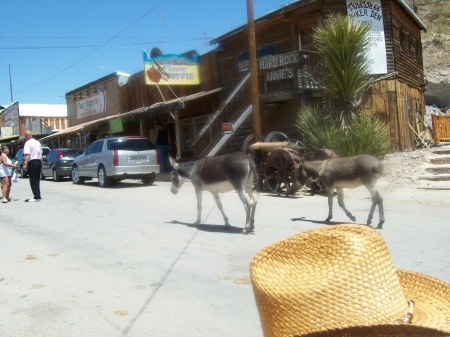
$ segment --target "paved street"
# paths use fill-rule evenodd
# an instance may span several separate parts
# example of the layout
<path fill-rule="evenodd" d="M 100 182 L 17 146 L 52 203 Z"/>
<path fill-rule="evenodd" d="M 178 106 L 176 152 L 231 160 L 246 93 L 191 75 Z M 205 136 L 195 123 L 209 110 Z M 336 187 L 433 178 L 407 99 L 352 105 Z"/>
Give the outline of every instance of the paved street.
<path fill-rule="evenodd" d="M 125 181 L 107 189 L 99 188 L 96 180 L 75 186 L 69 179 L 59 183 L 48 180 L 41 182 L 43 201 L 36 203 L 24 203 L 25 199 L 32 197 L 27 178 L 13 185 L 11 194 L 16 201 L 0 205 L 0 337 L 75 337 L 170 336 L 261 337 L 262 333 L 249 276 L 249 265 L 253 255 L 268 244 L 309 229 L 321 227 L 327 215 L 327 202 L 324 196 L 282 197 L 261 193 L 256 213 L 256 228 L 254 234 L 242 235 L 245 217 L 243 206 L 234 192 L 221 195 L 224 208 L 233 227 L 225 231 L 222 217 L 210 194 L 204 193 L 202 223 L 197 229 L 189 224 L 196 219 L 196 201 L 192 185 L 188 181 L 177 196 L 170 194 L 170 182 L 156 182 L 154 186 L 146 187 L 139 182 Z M 387 243 L 397 267 L 425 273 L 450 283 L 450 270 L 448 206 L 437 206 L 392 202 L 385 197 L 386 224 L 381 232 Z M 360 223 L 366 220 L 370 205 L 368 197 L 354 199 L 349 191 L 346 195 L 346 205 Z M 334 223 L 349 221 L 335 200 Z M 377 211 L 373 223 L 379 220 Z"/>

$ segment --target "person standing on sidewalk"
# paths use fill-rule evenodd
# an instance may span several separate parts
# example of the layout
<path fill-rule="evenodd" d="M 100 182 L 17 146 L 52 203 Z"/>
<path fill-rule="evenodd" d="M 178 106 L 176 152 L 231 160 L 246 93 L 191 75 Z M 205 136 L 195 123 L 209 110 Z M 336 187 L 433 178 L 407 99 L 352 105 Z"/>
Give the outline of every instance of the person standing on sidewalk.
<path fill-rule="evenodd" d="M 13 173 L 16 168 L 16 165 L 12 163 L 9 157 L 8 157 L 10 152 L 9 147 L 3 144 L 2 149 L 0 164 L 0 176 L 2 179 L 2 198 L 1 203 L 7 203 L 11 201 L 10 194 L 12 178 Z"/>
<path fill-rule="evenodd" d="M 40 142 L 33 138 L 32 137 L 32 133 L 26 130 L 25 135 L 26 140 L 24 148 L 24 163 L 23 168 L 28 172 L 30 185 L 33 195 L 33 199 L 26 199 L 25 202 L 32 202 L 41 201 L 40 182 L 40 176 L 43 163 L 42 150 Z"/>
<path fill-rule="evenodd" d="M 160 161 L 160 173 L 163 173 L 171 170 L 169 159 L 170 144 L 171 142 L 170 135 L 164 124 L 163 125 L 162 127 L 158 129 L 158 131 L 156 135 L 156 144 Z"/>

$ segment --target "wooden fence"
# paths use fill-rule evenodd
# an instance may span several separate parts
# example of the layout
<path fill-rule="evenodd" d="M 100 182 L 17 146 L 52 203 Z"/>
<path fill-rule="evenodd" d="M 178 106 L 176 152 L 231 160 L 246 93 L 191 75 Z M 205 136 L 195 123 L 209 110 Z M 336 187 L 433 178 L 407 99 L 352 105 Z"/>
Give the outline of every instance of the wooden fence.
<path fill-rule="evenodd" d="M 440 115 L 432 114 L 432 120 L 433 134 L 434 144 L 437 145 L 442 141 L 450 141 L 450 115 Z"/>

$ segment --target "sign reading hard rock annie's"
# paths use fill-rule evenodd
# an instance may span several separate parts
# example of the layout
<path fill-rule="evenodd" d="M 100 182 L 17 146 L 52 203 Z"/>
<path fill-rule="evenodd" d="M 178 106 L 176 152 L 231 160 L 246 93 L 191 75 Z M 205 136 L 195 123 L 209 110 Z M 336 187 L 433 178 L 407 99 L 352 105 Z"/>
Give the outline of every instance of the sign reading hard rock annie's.
<path fill-rule="evenodd" d="M 387 72 L 386 50 L 385 45 L 385 39 L 381 0 L 355 0 L 357 1 L 347 0 L 347 10 L 348 16 L 355 19 L 362 24 L 368 24 L 372 26 L 368 33 L 370 40 L 370 48 L 369 55 L 371 66 L 370 74 L 386 74 Z"/>
<path fill-rule="evenodd" d="M 300 58 L 300 52 L 298 51 L 294 51 L 296 52 L 292 52 L 280 55 L 275 55 L 277 56 L 263 58 L 258 60 L 259 62 L 259 69 L 261 70 L 280 67 L 287 66 L 291 64 L 299 63 Z"/>
<path fill-rule="evenodd" d="M 105 94 L 103 91 L 99 90 L 97 94 L 86 99 L 77 102 L 77 119 L 87 118 L 93 115 L 102 113 L 106 111 L 105 105 L 106 103 Z"/>
<path fill-rule="evenodd" d="M 265 74 L 265 81 L 267 82 L 293 78 L 296 73 L 294 68 L 298 67 L 298 63 L 300 63 L 300 52 L 298 51 L 288 53 L 274 56 L 270 57 L 266 57 L 258 60 L 259 64 L 259 70 L 263 71 L 268 70 Z"/>

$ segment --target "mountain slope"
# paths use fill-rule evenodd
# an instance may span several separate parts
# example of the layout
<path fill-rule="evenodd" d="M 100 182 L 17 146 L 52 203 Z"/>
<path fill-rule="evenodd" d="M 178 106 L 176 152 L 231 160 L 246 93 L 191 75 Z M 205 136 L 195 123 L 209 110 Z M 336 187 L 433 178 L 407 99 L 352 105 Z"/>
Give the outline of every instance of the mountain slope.
<path fill-rule="evenodd" d="M 408 5 L 413 8 L 421 20 L 427 27 L 427 33 L 422 32 L 422 42 L 425 78 L 428 83 L 425 95 L 427 105 L 435 104 L 439 107 L 445 108 L 450 107 L 450 0 L 407 0 Z"/>

